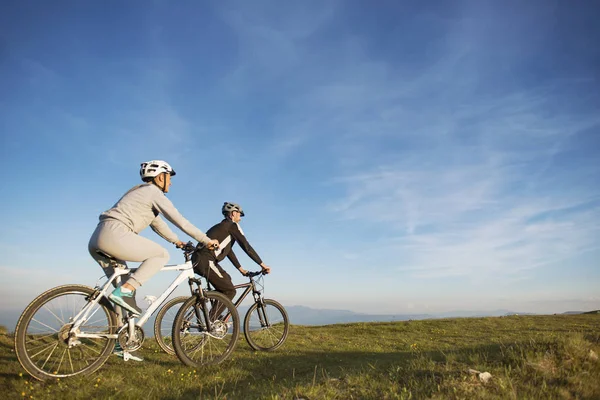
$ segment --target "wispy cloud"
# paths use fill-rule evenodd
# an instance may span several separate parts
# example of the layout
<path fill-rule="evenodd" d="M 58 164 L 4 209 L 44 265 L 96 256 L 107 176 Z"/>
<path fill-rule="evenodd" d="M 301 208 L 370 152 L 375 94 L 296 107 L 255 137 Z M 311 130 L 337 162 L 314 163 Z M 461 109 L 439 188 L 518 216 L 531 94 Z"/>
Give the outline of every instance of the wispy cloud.
<path fill-rule="evenodd" d="M 548 159 L 554 157 L 556 150 L 548 152 L 542 147 L 539 152 L 511 150 L 509 154 L 488 149 L 489 157 L 475 157 L 465 160 L 459 153 L 452 157 L 452 152 L 460 151 L 460 147 L 447 147 L 448 154 L 442 156 L 442 160 L 455 159 L 433 165 L 413 158 L 408 161 L 382 166 L 374 170 L 340 178 L 334 183 L 346 188 L 346 195 L 332 204 L 332 210 L 348 218 L 393 227 L 384 231 L 381 239 L 396 236 L 384 246 L 389 250 L 404 255 L 404 263 L 398 263 L 398 269 L 411 270 L 418 276 L 471 275 L 514 274 L 524 270 L 559 261 L 600 247 L 600 190 L 591 189 L 588 182 L 578 183 L 578 177 L 599 176 L 598 166 L 585 165 L 571 171 L 565 179 L 572 181 L 556 186 L 556 181 L 540 178 L 548 168 Z M 427 159 L 436 155 L 425 152 L 422 158 Z M 477 150 L 464 148 L 465 153 Z M 512 138 L 517 141 L 521 135 Z"/>
<path fill-rule="evenodd" d="M 576 86 L 583 88 L 581 79 L 555 79 L 524 85 L 508 81 L 506 71 L 486 65 L 486 71 L 502 72 L 502 81 L 491 84 L 478 72 L 490 52 L 485 41 L 473 43 L 471 37 L 461 34 L 467 21 L 455 21 L 458 28 L 438 54 L 438 61 L 420 72 L 408 71 L 410 79 L 395 71 L 392 62 L 374 62 L 366 58 L 359 41 L 340 63 L 332 59 L 323 81 L 309 86 L 286 104 L 289 112 L 279 115 L 284 147 L 288 151 L 311 139 L 318 139 L 312 146 L 324 157 L 331 157 L 330 166 L 338 171 L 338 178 L 329 182 L 346 191 L 344 196 L 331 200 L 331 210 L 349 219 L 393 226 L 382 231 L 381 240 L 395 233 L 397 237 L 390 249 L 403 250 L 405 260 L 397 267 L 411 270 L 418 276 L 472 275 L 476 272 L 510 275 L 565 259 L 599 247 L 600 190 L 590 186 L 600 175 L 600 168 L 593 159 L 583 160 L 576 166 L 555 166 L 556 159 L 567 152 L 580 152 L 579 138 L 600 125 L 600 119 L 580 104 L 564 104 L 560 99 L 561 93 Z M 561 175 L 560 185 L 552 178 Z"/>
<path fill-rule="evenodd" d="M 8 206 L 6 243 L 22 243 L 28 232 L 56 232 L 56 226 L 72 227 L 61 235 L 78 238 L 71 254 L 86 263 L 89 209 L 103 210 L 131 184 L 140 161 L 154 156 L 170 160 L 179 172 L 172 198 L 192 222 L 209 227 L 209 213 L 223 196 L 248 205 L 259 232 L 286 232 L 286 245 L 277 245 L 282 266 L 292 257 L 296 266 L 339 285 L 322 292 L 322 302 L 352 300 L 346 284 L 359 278 L 379 293 L 389 290 L 388 303 L 429 297 L 439 289 L 440 305 L 459 292 L 469 291 L 470 301 L 491 285 L 473 285 L 473 279 L 502 279 L 527 293 L 551 273 L 550 283 L 563 279 L 554 263 L 561 262 L 589 275 L 599 246 L 600 188 L 598 93 L 596 25 L 586 9 L 534 2 L 506 8 L 490 2 L 444 2 L 432 7 L 414 3 L 384 2 L 375 7 L 364 2 L 314 1 L 293 2 L 261 1 L 222 2 L 174 8 L 157 1 L 154 6 L 135 9 L 136 19 L 100 12 L 95 4 L 60 11 L 58 19 L 42 19 L 19 8 L 10 19 L 30 23 L 6 25 L 10 46 L 2 80 L 9 89 L 2 100 L 10 136 L 5 139 L 9 163 L 15 167 L 8 186 L 24 194 Z M 37 259 L 26 260 L 16 248 L 7 253 L 8 265 L 38 265 Z M 371 266 L 377 265 L 399 281 L 374 281 Z M 50 208 L 55 220 L 40 219 L 34 229 L 23 225 L 33 215 L 47 215 Z M 429 292 L 407 288 L 419 278 L 426 278 Z M 59 168 L 66 174 L 58 187 L 47 176 Z M 587 280 L 574 277 L 568 290 L 571 297 Z M 446 289 L 437 277 L 457 277 L 457 285 Z M 402 299 L 396 291 L 400 279 L 410 281 Z M 63 248 L 51 240 L 44 240 L 50 251 Z M 37 201 L 40 189 L 48 193 L 44 202 Z M 105 20 L 115 22 L 107 36 Z M 88 24 L 56 23 L 90 20 Z"/>
<path fill-rule="evenodd" d="M 240 38 L 240 64 L 226 80 L 236 90 L 254 92 L 270 85 L 278 85 L 276 95 L 283 96 L 272 119 L 274 135 L 268 151 L 276 160 L 307 152 L 328 162 L 314 164 L 330 168 L 338 178 L 329 179 L 327 185 L 342 191 L 344 196 L 330 199 L 330 211 L 348 220 L 384 226 L 376 240 L 387 254 L 403 254 L 396 267 L 419 277 L 428 277 L 501 274 L 513 280 L 526 269 L 535 268 L 597 248 L 600 191 L 588 187 L 594 176 L 600 178 L 599 167 L 591 160 L 566 169 L 555 164 L 565 152 L 580 150 L 576 140 L 587 130 L 599 128 L 600 119 L 579 104 L 563 104 L 560 93 L 587 85 L 585 76 L 556 76 L 546 80 L 525 82 L 512 79 L 512 73 L 521 70 L 529 52 L 542 42 L 548 27 L 542 23 L 531 41 L 497 41 L 493 9 L 475 7 L 454 18 L 419 15 L 425 22 L 441 24 L 444 35 L 428 39 L 429 52 L 420 59 L 406 60 L 401 49 L 411 49 L 412 43 L 400 41 L 395 49 L 398 56 L 372 57 L 370 44 L 359 35 L 348 34 L 323 51 L 306 47 L 306 38 L 331 22 L 336 9 L 320 10 L 310 22 L 300 14 L 282 24 L 243 11 L 223 13 Z M 525 22 L 513 36 L 529 34 Z M 561 174 L 561 188 L 556 188 L 555 174 Z M 298 33 L 293 26 L 306 26 L 306 30 Z M 279 78 L 292 75 L 292 83 Z M 355 258 L 356 252 L 341 250 Z"/>

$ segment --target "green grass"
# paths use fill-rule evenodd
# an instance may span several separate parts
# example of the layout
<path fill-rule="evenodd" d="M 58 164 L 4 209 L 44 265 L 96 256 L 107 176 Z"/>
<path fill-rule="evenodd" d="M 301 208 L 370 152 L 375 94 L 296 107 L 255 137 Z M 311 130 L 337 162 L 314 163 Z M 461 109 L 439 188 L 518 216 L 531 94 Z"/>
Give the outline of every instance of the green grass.
<path fill-rule="evenodd" d="M 152 338 L 147 339 L 143 349 L 136 353 L 146 358 L 143 363 L 125 362 L 113 356 L 98 372 L 90 376 L 42 382 L 31 379 L 21 368 L 16 359 L 10 334 L 0 335 L 0 386 L 4 398 L 53 399 L 59 398 L 80 399 L 100 398 L 111 399 L 341 399 L 600 399 L 600 361 L 590 358 L 590 350 L 600 355 L 600 315 L 518 316 L 491 318 L 472 318 L 383 323 L 342 324 L 318 327 L 292 326 L 290 336 L 282 348 L 272 353 L 253 353 L 242 337 L 233 356 L 221 365 L 194 370 L 184 366 L 174 357 L 161 353 Z M 485 385 L 468 369 L 490 372 L 493 378 Z"/>

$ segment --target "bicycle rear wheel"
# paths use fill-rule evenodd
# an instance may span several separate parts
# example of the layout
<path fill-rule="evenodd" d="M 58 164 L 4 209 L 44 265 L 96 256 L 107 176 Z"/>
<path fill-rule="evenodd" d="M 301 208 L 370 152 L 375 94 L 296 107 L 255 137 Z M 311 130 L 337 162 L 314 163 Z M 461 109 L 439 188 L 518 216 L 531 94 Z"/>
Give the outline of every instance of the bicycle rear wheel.
<path fill-rule="evenodd" d="M 181 296 L 169 300 L 159 311 L 155 320 L 154 328 L 155 338 L 160 348 L 167 353 L 171 355 L 175 354 L 172 342 L 172 335 L 173 325 L 177 312 L 181 306 L 190 297 Z"/>
<path fill-rule="evenodd" d="M 46 291 L 29 304 L 18 321 L 15 333 L 15 347 L 17 358 L 24 369 L 35 378 L 41 380 L 93 373 L 105 363 L 114 348 L 115 339 L 102 338 L 72 338 L 70 332 L 74 318 L 88 302 L 91 295 L 95 292 L 92 288 L 82 285 L 64 285 Z M 89 319 L 79 328 L 79 332 L 89 334 L 116 334 L 118 318 L 104 297 L 91 311 Z"/>
<path fill-rule="evenodd" d="M 239 332 L 239 316 L 237 310 L 231 301 L 223 294 L 216 292 L 206 292 L 204 298 L 193 296 L 182 305 L 175 318 L 172 335 L 174 350 L 177 356 L 184 364 L 194 367 L 218 364 L 225 360 L 233 351 L 237 343 Z M 207 329 L 206 316 L 213 317 L 217 312 L 219 313 L 212 323 L 212 329 Z M 219 315 L 231 316 L 225 320 L 221 319 Z"/>
<path fill-rule="evenodd" d="M 264 299 L 262 304 L 256 303 L 250 307 L 244 318 L 244 334 L 248 343 L 254 350 L 267 351 L 272 351 L 280 347 L 285 341 L 287 337 L 289 329 L 289 321 L 287 313 L 284 307 L 276 301 L 271 299 Z"/>

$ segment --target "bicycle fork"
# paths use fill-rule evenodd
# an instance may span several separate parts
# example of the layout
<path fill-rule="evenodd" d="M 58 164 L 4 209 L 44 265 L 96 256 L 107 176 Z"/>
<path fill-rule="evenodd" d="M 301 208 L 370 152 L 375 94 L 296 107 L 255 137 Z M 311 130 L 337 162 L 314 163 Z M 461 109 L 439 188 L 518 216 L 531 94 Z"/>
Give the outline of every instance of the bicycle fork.
<path fill-rule="evenodd" d="M 194 312 L 198 325 L 201 325 L 202 320 L 206 321 L 206 329 L 208 333 L 212 328 L 212 321 L 210 321 L 210 316 L 206 306 L 207 302 L 207 298 L 204 296 L 204 292 L 201 286 L 201 283 L 198 279 L 192 278 L 188 282 L 193 296 L 196 296 L 197 300 L 193 307 L 194 307 Z M 198 308 L 198 303 L 202 304 L 202 314 L 200 314 L 200 310 Z M 198 288 L 194 289 L 193 285 L 194 283 L 198 285 Z M 199 326 L 199 331 L 201 327 Z"/>
<path fill-rule="evenodd" d="M 259 320 L 261 327 L 266 328 L 264 327 L 269 327 L 269 324 L 267 315 L 264 303 L 261 298 L 257 303 L 257 312 Z"/>
<path fill-rule="evenodd" d="M 199 280 L 191 278 L 189 281 L 190 290 L 196 298 L 196 301 L 193 306 L 194 312 L 198 326 L 198 331 L 202 331 L 202 326 L 201 321 L 206 321 L 206 331 L 209 332 L 212 328 L 212 323 L 210 319 L 209 313 L 206 306 L 207 300 L 202 289 L 203 288 L 193 289 L 193 283 L 199 284 Z M 191 322 L 188 327 L 188 329 L 191 329 Z M 201 307 L 198 306 L 201 305 Z M 201 310 L 198 309 L 201 308 Z"/>
<path fill-rule="evenodd" d="M 265 308 L 265 306 L 261 291 L 256 289 L 255 286 L 252 286 L 253 290 L 252 292 L 257 309 L 258 318 L 260 323 L 261 328 L 265 328 L 270 326 L 269 323 L 267 314 Z"/>

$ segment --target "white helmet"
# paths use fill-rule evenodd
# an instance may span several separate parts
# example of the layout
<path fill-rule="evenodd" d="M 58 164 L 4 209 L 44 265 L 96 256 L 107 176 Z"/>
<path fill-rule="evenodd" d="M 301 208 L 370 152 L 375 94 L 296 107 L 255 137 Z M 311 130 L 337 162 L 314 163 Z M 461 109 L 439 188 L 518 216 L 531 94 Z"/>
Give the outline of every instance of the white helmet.
<path fill-rule="evenodd" d="M 167 162 L 160 160 L 151 160 L 153 161 L 148 161 L 141 164 L 140 175 L 143 181 L 148 181 L 162 173 L 168 173 L 172 176 L 176 175 L 176 173 L 173 169 Z"/>

